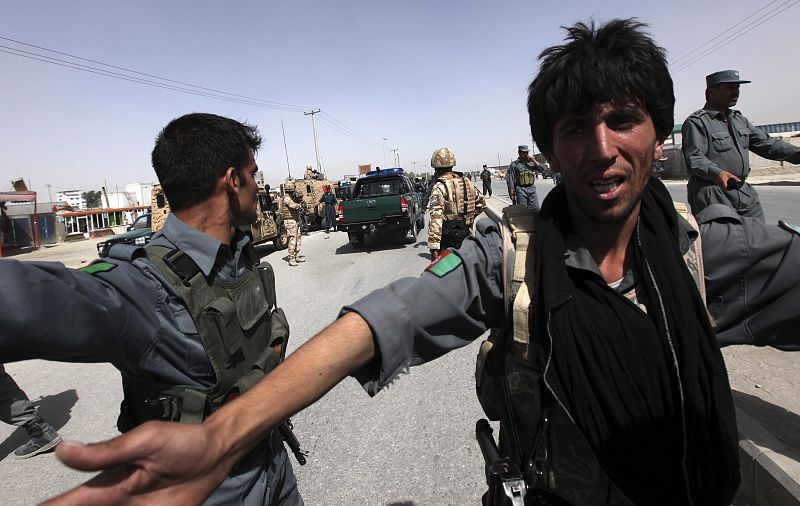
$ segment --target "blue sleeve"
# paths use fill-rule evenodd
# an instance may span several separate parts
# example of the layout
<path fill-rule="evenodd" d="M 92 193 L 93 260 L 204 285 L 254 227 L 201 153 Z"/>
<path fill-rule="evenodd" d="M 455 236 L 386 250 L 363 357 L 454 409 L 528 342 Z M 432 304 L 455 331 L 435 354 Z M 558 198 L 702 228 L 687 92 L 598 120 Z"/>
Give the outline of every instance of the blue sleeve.
<path fill-rule="evenodd" d="M 3 289 L 0 296 L 0 359 L 2 363 L 30 359 L 41 359 L 74 362 L 117 362 L 142 354 L 157 335 L 159 322 L 155 309 L 157 294 L 156 283 L 130 264 L 121 264 L 108 271 L 91 274 L 80 270 L 68 269 L 58 262 L 24 262 L 12 260 L 0 260 L 0 277 Z"/>
<path fill-rule="evenodd" d="M 467 238 L 461 248 L 450 254 L 458 257 L 450 260 L 454 268 L 444 273 L 429 266 L 419 278 L 405 278 L 396 281 L 343 308 L 342 314 L 353 311 L 361 315 L 370 325 L 379 353 L 379 358 L 354 375 L 370 395 L 374 395 L 408 367 L 422 364 L 468 344 L 491 328 L 501 327 L 505 318 L 502 289 L 502 243 L 497 229 L 481 220 L 477 235 Z"/>
<path fill-rule="evenodd" d="M 800 313 L 797 309 L 797 302 L 800 298 L 800 235 L 785 230 L 775 225 L 768 225 L 757 219 L 740 216 L 728 206 L 717 204 L 706 207 L 697 217 L 700 224 L 709 313 L 715 321 L 717 338 L 721 346 L 736 344 L 768 345 L 785 350 L 800 351 Z"/>

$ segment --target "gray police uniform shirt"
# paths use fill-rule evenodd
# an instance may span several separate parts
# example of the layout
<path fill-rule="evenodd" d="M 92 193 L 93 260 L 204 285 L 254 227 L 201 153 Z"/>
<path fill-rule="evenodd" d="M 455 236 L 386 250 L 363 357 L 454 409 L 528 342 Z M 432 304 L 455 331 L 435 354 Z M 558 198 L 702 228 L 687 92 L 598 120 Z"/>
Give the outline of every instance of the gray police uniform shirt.
<path fill-rule="evenodd" d="M 138 258 L 131 262 L 108 260 L 117 265 L 113 269 L 93 274 L 64 267 L 61 263 L 0 260 L 0 272 L 5 296 L 0 297 L 0 362 L 36 359 L 91 363 L 110 362 L 118 369 L 137 375 L 148 374 L 163 382 L 208 387 L 215 383 L 215 376 L 192 317 L 163 277 L 146 258 Z M 205 504 L 268 504 L 280 497 L 293 497 L 287 504 L 303 504 L 297 492 L 295 479 L 280 437 L 275 433 L 244 458 Z M 230 282 L 243 274 L 246 268 L 243 252 L 251 240 L 245 233 L 236 233 L 234 249 L 188 225 L 170 213 L 162 230 L 153 235 L 151 243 L 172 248 L 178 247 L 192 259 L 206 276 L 214 273 L 222 282 Z M 58 300 L 57 311 L 42 301 Z"/>
<path fill-rule="evenodd" d="M 761 129 L 756 127 L 737 110 L 730 110 L 726 122 L 724 115 L 706 104 L 704 108 L 695 112 L 687 118 L 682 127 L 682 149 L 691 175 L 713 182 L 721 171 L 727 171 L 743 179 L 747 178 L 750 171 L 748 149 L 765 158 L 773 160 L 786 160 L 792 163 L 800 163 L 800 147 L 792 145 L 779 139 L 771 137 Z"/>
<path fill-rule="evenodd" d="M 410 366 L 420 365 L 468 344 L 491 328 L 501 327 L 506 317 L 503 304 L 502 243 L 497 226 L 485 219 L 477 221 L 475 234 L 467 238 L 461 248 L 454 251 L 461 261 L 454 270 L 441 277 L 426 269 L 419 278 L 402 278 L 343 308 L 342 314 L 352 311 L 361 315 L 370 325 L 379 354 L 377 361 L 360 369 L 354 375 L 370 395 L 374 395 Z M 790 308 L 800 295 L 800 237 L 774 226 L 768 226 L 755 219 L 741 217 L 724 205 L 712 205 L 701 217 L 700 225 L 706 274 L 706 289 L 712 316 L 716 321 L 717 340 L 723 345 L 736 344 L 770 345 L 787 350 L 800 350 L 800 343 L 793 329 L 800 323 L 800 313 Z M 567 263 L 572 267 L 600 272 L 590 254 L 576 241 L 568 241 Z M 691 227 L 681 218 L 685 234 L 680 245 L 684 251 L 694 238 L 690 236 Z M 617 289 L 624 291 L 626 282 Z"/>

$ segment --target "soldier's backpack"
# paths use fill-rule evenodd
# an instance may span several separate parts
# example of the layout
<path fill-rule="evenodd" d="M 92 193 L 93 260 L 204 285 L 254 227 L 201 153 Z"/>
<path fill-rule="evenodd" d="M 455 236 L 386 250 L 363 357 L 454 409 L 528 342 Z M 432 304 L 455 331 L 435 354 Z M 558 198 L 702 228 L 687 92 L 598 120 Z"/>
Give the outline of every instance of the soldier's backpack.
<path fill-rule="evenodd" d="M 455 248 L 459 248 L 466 237 L 470 234 L 470 230 L 467 224 L 468 208 L 469 201 L 467 188 L 467 184 L 463 175 L 461 178 L 462 200 L 463 208 L 460 213 L 456 206 L 458 201 L 455 194 L 450 192 L 455 192 L 455 183 L 451 191 L 451 185 L 444 182 L 447 193 L 447 200 L 444 204 L 445 212 L 445 219 L 442 225 L 441 250 L 445 249 L 449 247 Z M 448 216 L 456 215 L 456 219 L 447 219 Z"/>

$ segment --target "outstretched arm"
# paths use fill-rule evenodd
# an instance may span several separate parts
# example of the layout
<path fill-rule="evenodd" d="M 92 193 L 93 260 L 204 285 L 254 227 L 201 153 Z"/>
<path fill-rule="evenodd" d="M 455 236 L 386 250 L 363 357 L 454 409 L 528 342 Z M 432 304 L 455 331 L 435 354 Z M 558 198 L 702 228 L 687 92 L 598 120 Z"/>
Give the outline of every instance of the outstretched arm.
<path fill-rule="evenodd" d="M 56 453 L 64 463 L 75 468 L 92 471 L 103 470 L 100 474 L 81 486 L 45 504 L 50 505 L 79 505 L 200 504 L 222 481 L 236 463 L 276 425 L 321 397 L 347 375 L 375 358 L 376 350 L 370 328 L 357 313 L 348 313 L 322 331 L 292 354 L 282 364 L 244 395 L 225 405 L 200 425 L 187 425 L 170 422 L 149 422 L 129 433 L 106 442 L 88 445 L 66 442 L 59 446 Z"/>

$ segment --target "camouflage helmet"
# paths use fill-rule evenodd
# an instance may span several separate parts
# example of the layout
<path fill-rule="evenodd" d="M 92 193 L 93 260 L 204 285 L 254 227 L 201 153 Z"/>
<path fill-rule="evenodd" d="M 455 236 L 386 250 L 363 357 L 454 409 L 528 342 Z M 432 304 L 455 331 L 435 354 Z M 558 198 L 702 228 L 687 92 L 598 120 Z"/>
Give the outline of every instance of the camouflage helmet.
<path fill-rule="evenodd" d="M 448 168 L 456 166 L 456 160 L 454 155 L 452 151 L 447 147 L 443 147 L 436 150 L 433 154 L 431 160 L 431 167 L 436 168 Z"/>
<path fill-rule="evenodd" d="M 287 192 L 294 192 L 295 190 L 295 185 L 294 181 L 287 181 L 284 185 L 284 191 Z"/>

